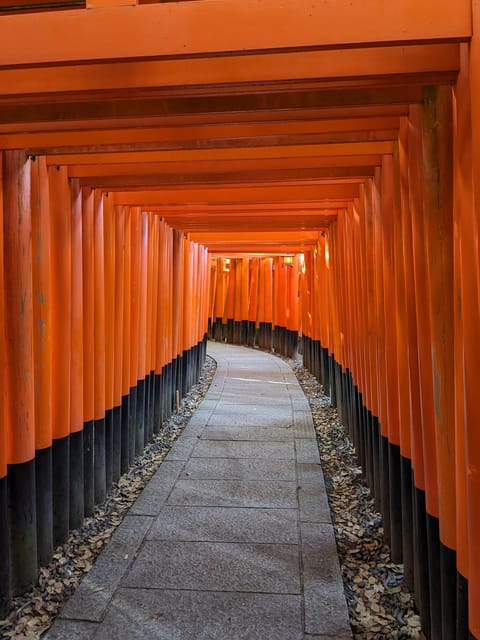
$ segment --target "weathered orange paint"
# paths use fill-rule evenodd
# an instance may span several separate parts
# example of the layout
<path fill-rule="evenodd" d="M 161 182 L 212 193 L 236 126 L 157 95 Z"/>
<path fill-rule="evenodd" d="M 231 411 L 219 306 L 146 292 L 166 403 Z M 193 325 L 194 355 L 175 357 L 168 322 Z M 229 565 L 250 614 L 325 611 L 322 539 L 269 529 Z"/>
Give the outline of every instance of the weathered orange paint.
<path fill-rule="evenodd" d="M 70 379 L 70 432 L 78 432 L 83 429 L 84 421 L 84 368 L 84 354 L 83 323 L 84 319 L 83 308 L 83 269 L 82 265 L 83 259 L 82 192 L 78 180 L 72 180 L 71 185 L 71 196 L 72 200 L 71 211 L 71 253 L 72 267 L 71 274 L 72 278 L 71 289 L 72 300 L 71 305 L 71 357 L 70 368 L 71 372 Z"/>
<path fill-rule="evenodd" d="M 22 463 L 33 459 L 35 448 L 35 420 L 33 338 L 32 251 L 32 229 L 30 205 L 31 190 L 30 177 L 30 163 L 20 151 L 4 152 L 3 173 L 4 234 L 5 317 L 7 374 L 5 399 L 6 405 L 6 452 L 8 464 Z"/>
<path fill-rule="evenodd" d="M 71 316 L 72 304 L 71 291 L 72 283 L 71 260 L 71 198 L 66 168 L 49 166 L 48 171 L 48 176 L 50 195 L 51 249 L 52 264 L 52 375 L 52 404 L 53 438 L 65 438 L 70 432 L 70 401 L 71 343 Z"/>
<path fill-rule="evenodd" d="M 31 201 L 33 269 L 33 312 L 35 388 L 35 446 L 37 450 L 51 446 L 52 440 L 52 281 L 50 237 L 50 207 L 47 168 L 45 158 L 37 158 L 35 162 L 31 162 Z"/>

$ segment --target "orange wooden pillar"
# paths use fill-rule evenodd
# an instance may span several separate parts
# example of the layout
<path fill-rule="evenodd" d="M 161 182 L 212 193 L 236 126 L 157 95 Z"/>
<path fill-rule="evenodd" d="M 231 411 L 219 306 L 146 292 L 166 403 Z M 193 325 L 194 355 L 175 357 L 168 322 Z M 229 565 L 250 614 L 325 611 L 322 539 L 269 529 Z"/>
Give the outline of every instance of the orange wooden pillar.
<path fill-rule="evenodd" d="M 256 323 L 257 316 L 258 296 L 260 261 L 259 257 L 250 259 L 249 276 L 248 308 L 247 344 L 250 346 L 255 346 L 257 324 Z"/>
<path fill-rule="evenodd" d="M 455 88 L 453 110 L 454 134 L 454 205 L 453 233 L 454 251 L 454 298 L 462 301 L 453 307 L 455 340 L 454 346 L 455 442 L 456 504 L 456 554 L 457 586 L 456 637 L 468 637 L 469 600 L 468 593 L 470 585 L 470 601 L 475 595 L 475 574 L 470 564 L 470 553 L 475 556 L 477 534 L 469 542 L 467 494 L 467 484 L 473 466 L 467 467 L 467 446 L 468 434 L 475 422 L 475 412 L 479 413 L 476 388 L 477 364 L 473 364 L 471 358 L 478 356 L 479 348 L 477 334 L 480 319 L 479 306 L 479 285 L 478 240 L 479 235 L 478 214 L 475 209 L 475 193 L 473 177 L 473 167 L 471 79 L 469 45 L 461 45 L 460 56 L 460 70 Z M 470 606 L 473 619 L 478 608 Z M 480 623 L 474 636 L 480 637 Z M 477 596 L 476 603 L 480 598 L 480 589 Z"/>
<path fill-rule="evenodd" d="M 135 453 L 135 436 L 133 427 L 135 410 L 135 390 L 132 384 L 132 358 L 131 339 L 132 331 L 132 308 L 131 304 L 132 288 L 132 267 L 131 263 L 132 241 L 132 213 L 129 207 L 124 207 L 124 213 L 125 219 L 123 236 L 124 250 L 123 273 L 123 297 L 124 301 L 123 310 L 122 355 L 122 441 L 121 472 L 125 472 L 133 461 Z"/>
<path fill-rule="evenodd" d="M 114 364 L 115 318 L 115 251 L 114 206 L 111 198 L 107 192 L 102 198 L 103 202 L 104 246 L 104 266 L 105 352 L 105 461 L 106 487 L 108 492 L 113 480 L 114 438 L 118 442 L 114 433 L 113 415 L 114 403 Z"/>
<path fill-rule="evenodd" d="M 455 527 L 456 517 L 455 492 L 455 437 L 453 381 L 453 235 L 452 216 L 453 206 L 452 177 L 452 92 L 450 87 L 425 90 L 423 125 L 425 185 L 424 198 L 425 249 L 427 264 L 428 295 L 427 299 L 431 329 L 431 358 L 433 373 L 433 399 L 435 411 L 435 436 L 438 461 L 437 476 L 439 495 L 439 544 L 441 599 L 441 631 L 444 638 L 455 637 L 455 607 L 456 579 L 455 557 L 456 539 Z M 432 616 L 432 626 L 438 619 Z"/>
<path fill-rule="evenodd" d="M 32 227 L 33 277 L 33 313 L 34 347 L 35 403 L 35 472 L 37 519 L 37 543 L 39 564 L 44 565 L 50 561 L 53 551 L 52 457 L 52 296 L 51 292 L 52 280 L 50 245 L 50 206 L 47 168 L 45 158 L 39 156 L 31 165 L 31 205 Z"/>
<path fill-rule="evenodd" d="M 107 489 L 105 422 L 106 377 L 105 362 L 106 358 L 105 341 L 105 265 L 104 254 L 105 250 L 104 233 L 103 197 L 100 191 L 94 191 L 93 227 L 94 257 L 94 494 L 96 503 L 102 502 L 105 498 Z"/>
<path fill-rule="evenodd" d="M 184 273 L 181 295 L 183 310 L 183 341 L 181 350 L 182 370 L 182 380 L 181 393 L 182 397 L 185 395 L 190 385 L 191 357 L 190 347 L 192 346 L 191 341 L 192 313 L 194 313 L 193 300 L 193 249 L 191 241 L 184 236 L 183 275 Z"/>
<path fill-rule="evenodd" d="M 54 546 L 66 539 L 69 531 L 70 469 L 70 413 L 71 327 L 71 200 L 66 167 L 50 166 L 48 170 L 50 201 L 52 285 L 52 401 L 53 438 L 52 451 L 53 477 L 53 536 Z"/>
<path fill-rule="evenodd" d="M 6 448 L 8 468 L 7 485 L 8 498 L 9 550 L 11 573 L 11 586 L 13 595 L 23 593 L 35 582 L 37 575 L 37 550 L 35 484 L 35 410 L 34 387 L 32 270 L 32 229 L 30 205 L 30 162 L 21 151 L 4 152 L 3 173 L 3 199 L 6 357 L 7 372 L 5 400 Z"/>
<path fill-rule="evenodd" d="M 161 358 L 159 351 L 161 351 L 161 345 L 158 341 L 158 335 L 162 328 L 162 315 L 160 303 L 160 298 L 162 294 L 160 284 L 161 244 L 161 224 L 159 216 L 155 215 L 152 217 L 153 233 L 152 247 L 153 253 L 152 276 L 152 302 L 151 337 L 151 360 L 150 358 L 153 395 L 151 408 L 152 414 L 152 427 L 154 434 L 160 431 L 162 423 L 161 412 L 161 375 L 162 365 L 160 364 Z"/>
<path fill-rule="evenodd" d="M 397 320 L 398 309 L 396 297 L 396 270 L 394 249 L 395 227 L 395 218 L 399 215 L 395 195 L 394 172 L 392 156 L 384 156 L 382 163 L 381 184 L 383 267 L 385 347 L 384 355 L 385 359 L 385 369 L 387 385 L 386 390 L 386 404 L 385 424 L 388 441 L 388 473 L 390 524 L 390 542 L 392 558 L 395 562 L 402 562 L 401 481 L 400 444 L 399 386 L 397 344 Z"/>
<path fill-rule="evenodd" d="M 224 263 L 225 285 L 225 301 L 222 320 L 224 335 L 227 342 L 232 343 L 233 341 L 233 326 L 234 320 L 235 298 L 236 276 L 236 259 L 232 258 L 224 258 L 223 263 Z"/>
<path fill-rule="evenodd" d="M 7 499 L 7 417 L 5 403 L 0 412 L 0 573 L 3 577 L 0 583 L 0 617 L 5 617 L 10 607 L 10 570 L 9 547 L 9 533 Z M 2 259 L 0 266 L 0 388 L 6 390 L 6 353 L 5 330 L 5 297 L 4 264 L 3 260 L 4 252 L 3 236 L 4 232 L 3 220 L 4 216 L 4 197 L 3 152 L 0 152 L 0 255 Z"/>
<path fill-rule="evenodd" d="M 72 263 L 71 278 L 71 355 L 70 368 L 71 372 L 70 381 L 70 528 L 77 528 L 81 526 L 84 516 L 84 433 L 83 378 L 84 380 L 83 361 L 83 285 L 82 260 L 83 253 L 82 200 L 82 193 L 78 180 L 71 181 L 71 256 Z"/>
<path fill-rule="evenodd" d="M 125 267 L 124 262 L 125 254 L 124 250 L 125 238 L 125 206 L 116 206 L 114 210 L 114 240 L 115 246 L 114 250 L 115 256 L 114 281 L 114 307 L 115 311 L 114 332 L 114 344 L 113 399 L 113 445 L 112 478 L 115 483 L 123 472 L 123 469 L 128 450 L 128 422 L 123 420 L 123 411 L 128 417 L 128 393 L 123 390 L 123 361 L 124 357 L 123 342 L 125 311 L 125 290 L 124 275 Z"/>
<path fill-rule="evenodd" d="M 463 402 L 465 417 L 463 434 L 458 434 L 459 445 L 465 438 L 466 494 L 466 510 L 468 550 L 468 624 L 471 637 L 480 639 L 480 550 L 478 542 L 480 534 L 480 434 L 478 430 L 480 410 L 478 399 L 478 361 L 479 349 L 478 330 L 480 314 L 479 268 L 480 206 L 480 151 L 478 143 L 480 135 L 480 33 L 479 25 L 480 9 L 477 2 L 472 4 L 473 18 L 473 36 L 468 50 L 465 44 L 461 57 L 462 69 L 458 82 L 463 81 L 463 73 L 468 73 L 470 102 L 464 93 L 458 105 L 464 113 L 457 111 L 458 127 L 458 152 L 461 156 L 461 164 L 458 168 L 463 178 L 461 185 L 464 190 L 464 203 L 461 209 L 461 218 L 455 217 L 461 242 L 461 296 L 463 352 L 460 356 L 463 360 L 465 384 L 463 394 Z M 460 572 L 465 572 L 465 548 L 457 558 Z M 461 507 L 456 511 L 462 519 Z M 462 541 L 458 540 L 456 545 L 459 549 Z M 465 68 L 468 60 L 469 69 Z M 470 120 L 466 126 L 465 119 Z"/>
<path fill-rule="evenodd" d="M 130 261 L 131 265 L 131 282 L 129 295 L 131 319 L 130 346 L 130 385 L 131 389 L 130 404 L 130 410 L 132 434 L 134 445 L 133 455 L 140 455 L 143 449 L 144 442 L 143 429 L 143 402 L 138 397 L 138 381 L 140 350 L 140 342 L 145 337 L 140 335 L 141 301 L 141 257 L 142 225 L 141 211 L 139 207 L 131 207 L 131 235 L 130 239 L 131 247 Z"/>
<path fill-rule="evenodd" d="M 287 356 L 293 357 L 297 350 L 298 344 L 299 320 L 299 258 L 298 255 L 294 257 L 290 266 L 286 267 L 286 314 L 286 327 L 287 335 L 286 339 L 285 352 Z"/>
<path fill-rule="evenodd" d="M 182 387 L 182 362 L 181 357 L 183 349 L 183 295 L 184 273 L 184 249 L 185 251 L 183 232 L 179 230 L 173 230 L 172 275 L 172 282 L 173 286 L 172 293 L 172 326 L 173 384 L 173 389 L 175 393 L 181 393 Z"/>
<path fill-rule="evenodd" d="M 94 402 L 94 363 L 95 359 L 94 328 L 95 324 L 94 309 L 95 280 L 94 275 L 94 195 L 92 190 L 88 188 L 82 188 L 82 256 L 83 324 L 83 402 L 84 424 L 83 434 L 84 460 L 84 508 L 86 516 L 90 516 L 93 511 L 95 501 L 94 496 L 94 419 L 95 415 Z"/>
<path fill-rule="evenodd" d="M 138 455 L 142 453 L 147 441 L 146 409 L 148 402 L 148 392 L 146 372 L 147 354 L 147 307 L 148 279 L 148 256 L 149 226 L 148 213 L 139 211 L 139 241 L 137 258 L 138 263 L 136 285 L 138 289 L 138 305 L 139 309 L 138 332 L 135 338 L 138 342 L 137 379 L 136 428 L 136 451 Z"/>
<path fill-rule="evenodd" d="M 437 540 L 436 547 L 438 547 L 438 529 L 435 522 L 438 517 L 437 459 L 435 439 L 433 376 L 431 353 L 431 340 L 430 315 L 425 310 L 428 291 L 425 274 L 427 269 L 424 236 L 423 202 L 424 198 L 423 159 L 422 108 L 413 104 L 410 108 L 408 145 L 409 167 L 410 221 L 412 232 L 412 249 L 416 323 L 417 328 L 419 387 L 421 422 L 415 431 L 421 434 L 421 440 L 418 444 L 423 452 L 423 471 L 425 492 L 417 484 L 414 499 L 414 507 L 416 527 L 416 556 L 423 559 L 418 567 L 418 588 L 422 588 L 423 625 L 429 635 L 432 621 L 436 629 L 435 617 L 440 607 L 440 600 L 438 562 L 438 548 L 432 548 L 431 540 Z"/>

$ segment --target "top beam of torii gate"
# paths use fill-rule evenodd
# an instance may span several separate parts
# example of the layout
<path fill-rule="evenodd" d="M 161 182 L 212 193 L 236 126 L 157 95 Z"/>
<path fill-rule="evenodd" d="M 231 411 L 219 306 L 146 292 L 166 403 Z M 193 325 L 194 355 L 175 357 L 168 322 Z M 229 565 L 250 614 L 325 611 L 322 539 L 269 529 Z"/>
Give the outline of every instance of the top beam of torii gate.
<path fill-rule="evenodd" d="M 359 3 L 348 0 L 260 0 L 211 0 L 207 2 L 194 1 L 137 5 L 130 0 L 91 0 L 86 9 L 3 16 L 0 22 L 0 66 L 108 60 L 158 59 L 168 57 L 214 57 L 222 54 L 237 55 L 258 52 L 278 52 L 438 42 L 456 42 L 466 40 L 471 36 L 471 4 L 469 0 L 437 0 L 434 5 L 413 0 L 398 0 L 389 4 L 383 0 L 363 0 Z M 97 6 L 114 4 L 124 6 Z"/>

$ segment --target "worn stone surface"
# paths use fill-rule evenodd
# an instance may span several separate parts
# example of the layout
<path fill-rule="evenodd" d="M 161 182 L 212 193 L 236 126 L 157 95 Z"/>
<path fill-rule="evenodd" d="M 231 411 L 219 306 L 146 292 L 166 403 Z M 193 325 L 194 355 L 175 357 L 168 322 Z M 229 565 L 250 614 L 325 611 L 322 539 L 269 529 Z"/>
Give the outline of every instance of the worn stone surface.
<path fill-rule="evenodd" d="M 294 436 L 293 428 L 289 425 L 285 427 L 278 427 L 244 426 L 240 427 L 236 426 L 208 426 L 202 431 L 201 440 L 242 441 L 263 441 L 267 442 L 278 441 L 292 441 Z"/>
<path fill-rule="evenodd" d="M 148 539 L 175 541 L 253 542 L 257 543 L 298 544 L 299 540 L 297 509 L 230 508 L 226 507 L 177 507 L 165 506 L 147 535 Z"/>
<path fill-rule="evenodd" d="M 122 586 L 141 588 L 148 584 L 150 588 L 167 589 L 178 589 L 299 594 L 300 590 L 298 545 L 191 542 L 146 541 L 128 574 L 122 582 Z"/>
<path fill-rule="evenodd" d="M 294 460 L 272 460 L 264 459 L 260 465 L 256 459 L 217 458 L 213 460 L 209 458 L 191 458 L 185 465 L 180 476 L 183 479 L 220 479 L 249 481 L 260 480 L 288 481 L 295 482 L 296 477 Z"/>
<path fill-rule="evenodd" d="M 204 441 L 202 440 L 197 443 L 192 453 L 192 457 L 215 458 L 213 457 L 226 458 L 234 458 L 281 459 L 292 460 L 295 456 L 293 443 L 289 442 L 248 442 L 242 441 L 238 442 L 234 441 Z"/>
<path fill-rule="evenodd" d="M 168 500 L 168 504 L 175 505 L 220 506 L 245 507 L 276 508 L 293 508 L 297 507 L 296 488 L 296 483 L 292 482 L 252 481 L 224 480 L 178 480 Z"/>
<path fill-rule="evenodd" d="M 99 640 L 282 640 L 303 640 L 300 597 L 295 595 L 182 591 L 164 591 L 136 589 L 119 589 L 107 616 L 96 637 Z"/>
<path fill-rule="evenodd" d="M 58 619 L 53 627 L 43 636 L 42 635 L 43 640 L 90 640 L 94 638 L 100 624 L 91 622 L 72 620 Z"/>
<path fill-rule="evenodd" d="M 312 437 L 307 439 L 308 438 L 303 438 L 295 439 L 295 445 L 296 459 L 298 463 L 305 463 L 303 464 L 312 463 L 320 463 L 320 460 L 317 443 L 312 432 Z"/>
<path fill-rule="evenodd" d="M 130 510 L 130 514 L 141 515 L 157 515 L 168 497 L 180 473 L 184 466 L 184 462 L 180 461 L 169 461 L 165 460 L 162 464 L 159 470 L 142 492 L 139 497 Z"/>
<path fill-rule="evenodd" d="M 84 579 L 75 593 L 75 597 L 69 600 L 61 612 L 60 617 L 78 620 L 101 621 L 112 596 L 130 565 L 144 537 L 152 522 L 151 517 L 131 515 L 125 518 L 115 532 L 106 548 L 100 555 L 93 568 Z"/>

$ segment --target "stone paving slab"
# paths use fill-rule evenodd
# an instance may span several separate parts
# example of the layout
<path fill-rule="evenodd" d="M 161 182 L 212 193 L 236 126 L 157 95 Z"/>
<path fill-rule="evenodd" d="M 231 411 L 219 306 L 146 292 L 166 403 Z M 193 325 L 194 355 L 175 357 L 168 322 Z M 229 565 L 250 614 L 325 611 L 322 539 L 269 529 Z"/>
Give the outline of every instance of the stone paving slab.
<path fill-rule="evenodd" d="M 180 475 L 181 479 L 200 480 L 210 479 L 217 480 L 241 480 L 245 481 L 268 480 L 295 482 L 296 478 L 296 463 L 292 460 L 262 460 L 261 466 L 256 459 L 216 458 L 212 464 L 212 458 L 191 458 L 184 466 Z"/>
<path fill-rule="evenodd" d="M 201 440 L 258 441 L 264 441 L 268 442 L 275 441 L 292 441 L 294 436 L 292 427 L 289 425 L 285 427 L 272 427 L 250 426 L 239 427 L 229 425 L 231 426 L 208 426 L 202 431 Z"/>
<path fill-rule="evenodd" d="M 191 507 L 165 506 L 154 522 L 146 537 L 147 539 L 173 541 L 196 541 L 295 544 L 299 544 L 298 517 L 296 509 L 278 509 L 211 507 Z"/>
<path fill-rule="evenodd" d="M 144 489 L 130 510 L 130 514 L 141 515 L 149 515 L 153 516 L 158 514 L 163 505 L 166 501 L 185 464 L 183 461 L 171 461 L 166 458 L 157 472 Z"/>
<path fill-rule="evenodd" d="M 217 362 L 217 372 L 205 399 L 88 574 L 46 637 L 50 640 L 138 640 L 352 640 L 322 470 L 308 402 L 288 365 L 272 354 L 213 342 L 208 349 Z"/>
<path fill-rule="evenodd" d="M 130 565 L 145 535 L 152 523 L 152 519 L 144 516 L 126 516 L 114 533 L 110 542 L 95 562 L 94 566 L 82 581 L 73 598 L 69 600 L 61 612 L 60 617 L 78 620 L 100 621 L 103 617 L 113 594 Z"/>
<path fill-rule="evenodd" d="M 293 443 L 289 442 L 261 442 L 211 441 L 204 441 L 200 440 L 196 445 L 192 453 L 192 457 L 212 458 L 235 458 L 278 459 L 293 460 L 295 456 Z"/>
<path fill-rule="evenodd" d="M 119 589 L 96 640 L 158 640 L 303 640 L 300 596 L 244 593 L 234 593 L 187 591 L 166 591 L 135 589 Z"/>
<path fill-rule="evenodd" d="M 217 591 L 228 591 L 299 594 L 300 590 L 298 546 L 279 544 L 253 544 L 201 542 L 184 542 L 154 541 L 148 540 L 143 545 L 132 567 L 121 584 L 125 587 L 141 588 L 148 584 L 150 588 L 165 589 L 183 589 Z"/>
<path fill-rule="evenodd" d="M 168 504 L 184 506 L 221 506 L 244 507 L 273 508 L 297 508 L 297 488 L 295 482 L 253 481 L 225 480 L 178 480 L 168 500 Z"/>

